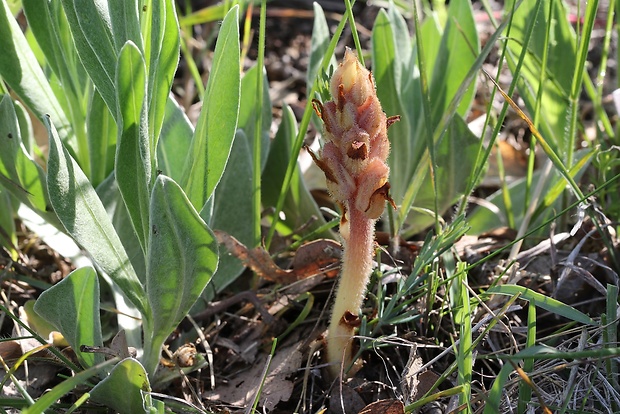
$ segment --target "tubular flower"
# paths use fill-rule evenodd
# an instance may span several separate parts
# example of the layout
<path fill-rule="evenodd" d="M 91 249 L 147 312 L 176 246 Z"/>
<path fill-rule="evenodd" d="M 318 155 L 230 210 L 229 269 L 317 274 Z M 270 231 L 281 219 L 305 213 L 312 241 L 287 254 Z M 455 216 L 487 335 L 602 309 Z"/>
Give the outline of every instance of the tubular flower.
<path fill-rule="evenodd" d="M 400 117 L 386 117 L 377 96 L 372 74 L 360 64 L 355 55 L 347 48 L 344 59 L 332 76 L 330 87 L 333 100 L 322 104 L 315 100 L 314 105 L 317 113 L 323 121 L 325 143 L 318 156 L 311 153 L 315 162 L 325 173 L 328 191 L 342 209 L 342 214 L 340 230 L 344 248 L 341 275 L 331 319 L 327 341 L 327 356 L 335 378 L 342 368 L 348 369 L 352 358 L 352 339 L 355 327 L 359 324 L 358 316 L 372 268 L 372 260 L 374 248 L 374 224 L 383 212 L 386 200 L 395 208 L 394 202 L 389 195 L 389 168 L 386 163 L 390 148 L 386 129 Z"/>

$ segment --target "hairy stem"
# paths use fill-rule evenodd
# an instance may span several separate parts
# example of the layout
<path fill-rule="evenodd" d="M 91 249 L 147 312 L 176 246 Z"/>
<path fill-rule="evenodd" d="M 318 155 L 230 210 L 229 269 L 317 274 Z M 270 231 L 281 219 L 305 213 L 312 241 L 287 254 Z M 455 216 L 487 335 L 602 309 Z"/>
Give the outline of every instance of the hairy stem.
<path fill-rule="evenodd" d="M 330 368 L 333 377 L 337 377 L 342 369 L 345 373 L 352 361 L 352 339 L 355 329 L 359 324 L 358 316 L 372 269 L 372 262 L 374 239 L 374 226 L 376 220 L 368 218 L 365 213 L 353 207 L 348 213 L 349 234 L 345 241 L 340 281 L 338 286 L 327 339 L 327 345 L 328 359 L 331 363 Z"/>

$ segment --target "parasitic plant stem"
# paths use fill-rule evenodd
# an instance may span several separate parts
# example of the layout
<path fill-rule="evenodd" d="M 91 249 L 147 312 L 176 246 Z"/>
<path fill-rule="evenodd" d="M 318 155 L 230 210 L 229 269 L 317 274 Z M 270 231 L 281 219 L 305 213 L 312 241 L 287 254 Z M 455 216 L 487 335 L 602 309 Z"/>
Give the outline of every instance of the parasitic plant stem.
<path fill-rule="evenodd" d="M 383 212 L 386 200 L 395 208 L 395 204 L 389 195 L 389 169 L 386 163 L 390 148 L 387 133 L 387 127 L 398 120 L 399 116 L 386 118 L 376 94 L 374 82 L 371 73 L 361 65 L 353 53 L 347 49 L 344 60 L 335 71 L 330 83 L 330 89 L 333 100 L 323 104 L 314 100 L 315 110 L 323 121 L 325 143 L 318 156 L 311 153 L 315 162 L 325 173 L 328 191 L 342 209 L 340 230 L 344 248 L 341 273 L 327 339 L 327 356 L 333 376 L 337 377 L 341 368 L 347 369 L 352 361 L 354 329 L 359 325 L 359 314 L 372 268 L 375 222 Z"/>

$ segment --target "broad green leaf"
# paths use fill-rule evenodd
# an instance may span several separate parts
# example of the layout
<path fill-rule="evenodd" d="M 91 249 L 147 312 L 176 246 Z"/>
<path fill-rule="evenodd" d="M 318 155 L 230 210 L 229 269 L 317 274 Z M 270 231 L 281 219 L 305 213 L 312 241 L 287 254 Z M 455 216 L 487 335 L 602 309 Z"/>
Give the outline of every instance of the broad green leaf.
<path fill-rule="evenodd" d="M 471 131 L 463 119 L 457 115 L 452 120 L 441 142 L 437 143 L 436 154 L 436 163 L 441 167 L 436 170 L 437 187 L 442 191 L 436 195 L 430 178 L 423 180 L 414 202 L 416 207 L 434 210 L 435 206 L 435 198 L 437 198 L 437 205 L 441 213 L 450 208 L 466 190 L 467 182 L 463 177 L 467 177 L 472 173 L 477 156 L 480 140 Z M 434 223 L 434 217 L 412 212 L 407 219 L 404 231 L 405 236 L 415 234 Z"/>
<path fill-rule="evenodd" d="M 248 140 L 242 130 L 239 130 L 234 142 L 227 166 L 220 183 L 214 194 L 214 205 L 211 219 L 209 223 L 213 229 L 221 230 L 233 236 L 243 244 L 250 246 L 254 243 L 254 237 L 253 228 L 255 220 L 251 203 L 248 202 L 252 189 L 252 154 Z M 207 291 L 207 298 L 216 292 L 220 292 L 237 278 L 245 268 L 239 259 L 230 254 L 221 254 L 218 269 Z M 202 211 L 201 214 L 204 218 L 207 212 Z"/>
<path fill-rule="evenodd" d="M 145 49 L 145 59 L 147 63 L 149 84 L 148 92 L 149 112 L 149 133 L 151 137 L 151 156 L 154 157 L 168 104 L 174 99 L 169 98 L 170 91 L 179 60 L 180 41 L 179 34 L 179 28 L 175 6 L 172 0 L 150 2 L 151 7 L 147 7 L 145 12 L 143 9 L 143 20 L 146 42 Z"/>
<path fill-rule="evenodd" d="M 228 13 L 221 26 L 214 54 L 211 72 L 207 84 L 203 105 L 185 165 L 186 167 L 183 177 L 182 186 L 191 202 L 197 210 L 201 209 L 212 194 L 219 181 L 225 168 L 235 135 L 239 111 L 240 81 L 240 71 L 239 62 L 240 50 L 239 39 L 238 6 L 234 6 Z"/>
<path fill-rule="evenodd" d="M 388 116 L 401 115 L 401 120 L 390 127 L 388 131 L 388 136 L 392 145 L 396 150 L 392 150 L 388 161 L 392 172 L 390 179 L 394 199 L 398 202 L 402 199 L 409 174 L 407 172 L 412 170 L 411 159 L 412 138 L 408 118 L 408 114 L 401 102 L 401 80 L 400 62 L 397 61 L 395 43 L 391 22 L 386 12 L 381 9 L 374 23 L 372 35 L 372 51 L 373 73 L 376 82 L 377 94 L 382 106 L 383 110 Z"/>
<path fill-rule="evenodd" d="M 38 414 L 43 413 L 60 399 L 75 390 L 76 386 L 82 386 L 86 385 L 89 379 L 94 376 L 102 374 L 109 369 L 110 366 L 118 361 L 117 359 L 111 359 L 67 378 L 53 388 L 42 395 L 35 403 L 35 404 L 22 410 L 22 414 Z"/>
<path fill-rule="evenodd" d="M 130 260 L 132 266 L 141 283 L 144 284 L 146 280 L 146 274 L 145 255 L 133 227 L 132 223 L 118 187 L 118 183 L 113 172 L 95 189 L 108 214 Z"/>
<path fill-rule="evenodd" d="M 182 182 L 183 172 L 186 167 L 185 163 L 194 131 L 193 127 L 182 108 L 178 105 L 174 99 L 168 99 L 165 110 L 165 114 L 157 149 L 158 168 L 163 174 L 168 176 L 177 182 Z"/>
<path fill-rule="evenodd" d="M 151 390 L 149 379 L 144 367 L 137 360 L 130 358 L 126 358 L 115 366 L 107 377 L 96 385 L 90 392 L 92 400 L 104 405 L 116 412 L 124 414 L 146 413 L 151 405 L 151 398 L 148 394 Z"/>
<path fill-rule="evenodd" d="M 218 261 L 218 250 L 214 235 L 195 210 L 180 187 L 168 177 L 159 174 L 153 188 L 150 205 L 150 227 L 147 260 L 147 276 L 146 287 L 153 318 L 153 329 L 151 338 L 147 339 L 145 345 L 146 371 L 153 374 L 159 362 L 160 349 L 168 335 L 172 332 L 186 315 L 206 287 L 217 267 Z"/>
<path fill-rule="evenodd" d="M 101 270 L 110 276 L 128 298 L 147 320 L 150 314 L 149 307 L 144 290 L 135 273 L 120 240 L 117 235 L 103 205 L 87 178 L 62 145 L 55 129 L 48 118 L 44 118 L 44 122 L 48 130 L 50 146 L 47 179 L 48 192 L 52 206 L 66 230 L 92 257 Z"/>
<path fill-rule="evenodd" d="M 491 205 L 497 207 L 492 210 L 484 206 L 480 206 L 474 209 L 468 218 L 472 234 L 479 234 L 499 227 L 508 225 L 505 204 L 502 189 L 485 198 Z M 535 215 L 530 227 L 534 227 L 540 224 L 556 211 L 561 209 L 559 197 L 566 186 L 566 181 L 558 171 L 554 170 L 549 178 L 545 181 L 542 192 L 545 196 L 540 202 L 537 208 L 543 214 Z M 524 209 L 525 201 L 527 180 L 523 178 L 510 183 L 507 188 L 510 192 L 510 198 L 513 203 L 512 213 L 514 214 L 515 226 L 520 228 L 525 213 Z M 593 153 L 587 149 L 576 153 L 576 163 L 569 172 L 575 180 L 579 179 L 588 165 Z M 536 188 L 540 179 L 541 171 L 535 171 L 532 178 L 531 187 Z M 518 210 L 515 206 L 519 206 Z"/>
<path fill-rule="evenodd" d="M 103 355 L 96 353 L 85 353 L 80 350 L 81 345 L 94 346 L 103 346 L 99 312 L 99 288 L 98 277 L 93 268 L 83 267 L 74 271 L 64 279 L 41 294 L 34 305 L 34 311 L 54 326 L 64 337 L 71 346 L 83 367 L 87 368 L 103 361 Z"/>
<path fill-rule="evenodd" d="M 0 95 L 0 149 L 0 183 L 19 200 L 38 211 L 45 213 L 48 207 L 47 197 L 45 189 L 45 176 L 43 170 L 30 156 L 22 144 L 21 133 L 13 103 L 9 95 Z"/>
<path fill-rule="evenodd" d="M 135 0 L 125 0 L 121 1 L 107 1 L 109 17 L 111 25 L 111 33 L 115 48 L 118 52 L 123 48 L 127 41 L 133 42 L 138 49 L 142 52 L 144 48 L 142 40 L 141 28 L 138 16 L 138 8 L 141 1 Z"/>
<path fill-rule="evenodd" d="M 52 86 L 64 112 L 69 118 L 76 137 L 76 146 L 71 148 L 72 153 L 86 173 L 90 176 L 90 170 L 87 144 L 86 111 L 89 94 L 89 80 L 75 48 L 67 20 L 60 1 L 42 2 L 35 0 L 25 0 L 23 3 L 24 11 L 29 22 L 29 27 L 36 40 L 36 44 L 41 50 L 45 56 L 45 64 L 51 68 L 54 73 L 49 75 Z"/>
<path fill-rule="evenodd" d="M 141 52 L 130 40 L 122 47 L 119 57 L 116 73 L 116 85 L 118 108 L 118 140 L 116 152 L 115 173 L 118 186 L 132 221 L 133 226 L 142 247 L 145 252 L 149 232 L 148 227 L 148 217 L 150 193 L 151 165 L 148 132 L 146 101 L 146 68 Z"/>
<path fill-rule="evenodd" d="M 81 2 L 74 0 L 62 0 L 63 6 L 80 60 L 114 117 L 116 117 L 115 71 L 118 51 L 115 46 L 111 30 L 112 25 L 107 4 L 100 0 Z"/>
<path fill-rule="evenodd" d="M 307 90 L 310 91 L 315 81 L 318 74 L 324 57 L 329 47 L 330 37 L 329 29 L 325 15 L 322 8 L 319 3 L 315 2 L 313 3 L 314 15 L 314 19 L 311 43 L 311 49 L 306 77 Z M 330 65 L 335 68 L 337 65 L 337 61 L 333 55 L 330 60 Z"/>
<path fill-rule="evenodd" d="M 486 294 L 498 294 L 510 296 L 520 295 L 520 298 L 533 302 L 539 307 L 560 316 L 562 316 L 568 319 L 588 325 L 598 325 L 595 321 L 588 316 L 572 307 L 557 300 L 522 286 L 514 285 L 500 285 L 489 288 L 486 292 Z"/>
<path fill-rule="evenodd" d="M 9 252 L 12 260 L 18 260 L 17 243 L 18 242 L 16 233 L 14 211 L 10 194 L 7 190 L 0 186 L 0 245 L 5 248 L 7 252 Z"/>
<path fill-rule="evenodd" d="M 95 188 L 104 181 L 114 169 L 114 165 L 118 130 L 116 123 L 113 116 L 97 90 L 92 91 L 87 118 L 88 129 L 87 133 L 88 141 L 88 153 L 90 157 L 91 172 L 90 181 Z"/>
<path fill-rule="evenodd" d="M 262 106 L 257 105 L 256 101 L 257 91 L 257 73 L 258 68 L 254 64 L 245 74 L 241 82 L 241 94 L 238 123 L 238 128 L 243 129 L 250 145 L 251 151 L 253 151 L 254 139 L 253 140 L 257 115 L 255 110 L 259 107 L 263 109 L 262 113 L 261 156 L 261 171 L 264 169 L 267 159 L 270 141 L 270 136 L 269 136 L 272 118 L 271 113 L 271 103 L 268 88 L 263 88 L 263 99 Z M 264 81 L 264 85 L 268 84 L 265 70 L 263 70 Z"/>
<path fill-rule="evenodd" d="M 472 80 L 470 85 L 464 84 L 468 71 L 474 64 L 479 53 L 479 40 L 470 2 L 459 1 L 451 2 L 448 11 L 448 18 L 444 29 L 440 46 L 434 66 L 430 88 L 432 108 L 432 124 L 438 124 L 449 104 L 460 88 L 466 87 L 467 91 L 463 94 L 457 110 L 458 115 L 464 116 L 469 109 L 476 90 L 475 83 L 476 76 Z"/>
<path fill-rule="evenodd" d="M 26 152 L 31 158 L 35 159 L 35 149 L 38 150 L 38 147 L 35 141 L 34 132 L 31 118 L 29 113 L 25 107 L 18 101 L 14 101 L 14 109 L 16 114 L 21 135 L 22 143 L 24 147 Z"/>
<path fill-rule="evenodd" d="M 265 209 L 276 205 L 288 163 L 291 156 L 292 148 L 297 132 L 297 124 L 294 113 L 289 106 L 285 105 L 282 111 L 282 122 L 271 145 L 267 162 L 262 178 L 262 204 Z M 292 233 L 314 218 L 315 222 L 304 231 L 311 231 L 325 223 L 323 216 L 299 174 L 299 169 L 295 169 L 283 209 L 285 216 L 284 222 Z"/>
<path fill-rule="evenodd" d="M 70 123 L 62 109 L 33 53 L 18 24 L 12 16 L 5 1 L 0 6 L 0 59 L 0 75 L 31 111 L 39 118 L 48 113 L 57 123 L 60 137 L 65 141 L 74 136 Z"/>
<path fill-rule="evenodd" d="M 405 84 L 410 81 L 413 67 L 411 59 L 412 55 L 412 39 L 405 20 L 398 10 L 394 3 L 390 2 L 387 12 L 393 34 L 396 53 L 396 64 L 398 68 L 395 67 L 395 81 L 399 88 L 403 89 Z"/>
<path fill-rule="evenodd" d="M 577 58 L 575 34 L 566 17 L 567 13 L 563 2 L 552 2 L 552 22 L 548 20 L 549 0 L 542 0 L 541 7 L 537 7 L 537 2 L 533 1 L 520 2 L 514 14 L 508 46 L 511 53 L 507 54 L 507 62 L 510 69 L 514 71 L 523 47 L 527 47 L 527 53 L 519 75 L 521 81 L 517 84 L 520 95 L 523 99 L 529 112 L 533 115 L 536 103 L 542 68 L 542 58 L 545 48 L 550 48 L 548 55 L 547 70 L 543 87 L 540 116 L 538 129 L 562 160 L 568 151 L 565 134 L 568 129 L 569 97 Z M 515 39 L 524 39 L 529 25 L 531 21 L 535 21 L 529 44 L 525 45 Z M 551 24 L 550 44 L 545 43 L 546 31 Z M 511 10 L 514 1 L 507 1 L 504 10 Z"/>

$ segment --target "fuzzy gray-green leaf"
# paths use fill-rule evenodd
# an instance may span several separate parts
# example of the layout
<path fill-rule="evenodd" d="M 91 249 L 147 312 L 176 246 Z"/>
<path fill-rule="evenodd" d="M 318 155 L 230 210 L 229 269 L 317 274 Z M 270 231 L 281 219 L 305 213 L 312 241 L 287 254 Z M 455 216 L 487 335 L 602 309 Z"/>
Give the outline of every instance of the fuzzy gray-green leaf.
<path fill-rule="evenodd" d="M 220 179 L 225 168 L 235 135 L 239 111 L 240 83 L 240 71 L 239 62 L 240 50 L 239 39 L 238 6 L 234 6 L 228 13 L 222 24 L 214 54 L 212 68 L 208 81 L 205 93 L 205 97 L 186 164 L 182 185 L 189 199 L 196 209 L 200 210 L 212 194 Z"/>
<path fill-rule="evenodd" d="M 153 372 L 157 365 L 161 345 L 166 338 L 185 316 L 203 291 L 216 269 L 218 261 L 217 244 L 213 234 L 195 210 L 182 190 L 174 181 L 164 175 L 158 175 L 153 188 L 150 204 L 150 227 L 147 260 L 147 275 L 146 288 L 153 315 L 153 329 L 151 341 L 146 345 L 147 371 Z"/>
<path fill-rule="evenodd" d="M 77 164 L 62 145 L 55 129 L 48 118 L 43 118 L 48 131 L 50 146 L 47 179 L 48 190 L 51 204 L 67 232 L 89 253 L 96 263 L 121 289 L 126 296 L 147 319 L 150 314 L 149 308 L 144 290 L 137 277 L 120 240 L 101 201 L 87 178 Z"/>
<path fill-rule="evenodd" d="M 60 282 L 43 292 L 37 300 L 34 306 L 34 311 L 54 326 L 65 338 L 71 346 L 84 367 L 90 367 L 103 361 L 102 354 L 86 353 L 80 351 L 81 345 L 94 346 L 103 346 L 99 312 L 99 288 L 98 277 L 93 268 L 84 267 L 76 270 Z"/>
<path fill-rule="evenodd" d="M 116 155 L 115 172 L 119 188 L 141 245 L 145 252 L 148 235 L 149 186 L 151 174 L 151 165 L 148 132 L 146 101 L 146 67 L 141 53 L 132 42 L 127 42 L 120 52 L 116 73 L 116 85 L 118 108 L 118 139 Z"/>

